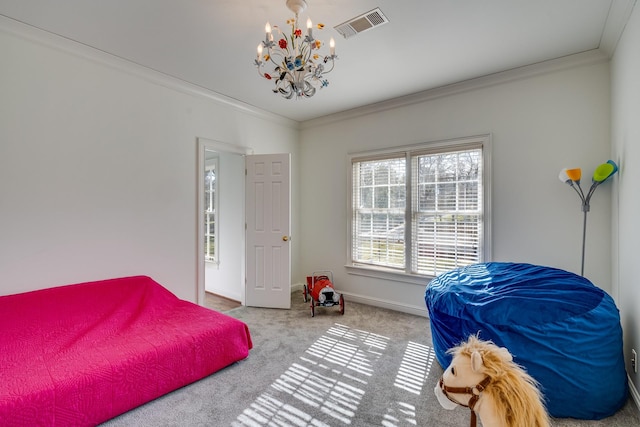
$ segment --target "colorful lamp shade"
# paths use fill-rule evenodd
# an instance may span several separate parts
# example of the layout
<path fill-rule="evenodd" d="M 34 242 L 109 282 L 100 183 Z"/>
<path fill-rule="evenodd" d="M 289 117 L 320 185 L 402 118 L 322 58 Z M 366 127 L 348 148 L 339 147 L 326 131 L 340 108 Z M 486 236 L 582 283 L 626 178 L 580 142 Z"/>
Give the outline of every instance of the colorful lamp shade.
<path fill-rule="evenodd" d="M 567 173 L 567 168 L 565 168 L 560 171 L 559 176 L 560 181 L 568 184 L 572 184 L 572 182 Z"/>
<path fill-rule="evenodd" d="M 614 166 L 610 163 L 603 163 L 596 168 L 593 174 L 592 178 L 593 182 L 603 182 L 612 175 L 614 170 Z"/>
<path fill-rule="evenodd" d="M 562 169 L 559 174 L 560 181 L 569 184 L 576 192 L 581 199 L 583 215 L 584 215 L 583 224 L 582 260 L 581 271 L 581 275 L 584 275 L 585 244 L 586 238 L 586 226 L 587 214 L 590 209 L 590 200 L 596 188 L 602 183 L 615 174 L 618 170 L 617 164 L 612 160 L 608 160 L 607 162 L 599 165 L 595 170 L 592 177 L 592 184 L 587 194 L 585 195 L 580 185 L 581 173 L 581 168 L 567 169 Z"/>
<path fill-rule="evenodd" d="M 574 182 L 579 184 L 580 183 L 581 175 L 581 169 L 579 168 L 576 168 L 572 169 L 567 169 L 566 172 L 567 176 Z"/>

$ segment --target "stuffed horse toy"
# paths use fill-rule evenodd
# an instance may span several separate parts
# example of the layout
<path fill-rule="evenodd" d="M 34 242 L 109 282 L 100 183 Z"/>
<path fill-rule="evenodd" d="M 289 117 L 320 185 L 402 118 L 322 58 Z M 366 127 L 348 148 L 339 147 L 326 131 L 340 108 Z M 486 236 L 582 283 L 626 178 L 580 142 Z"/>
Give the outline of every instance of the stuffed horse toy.
<path fill-rule="evenodd" d="M 490 341 L 482 341 L 476 336 L 471 336 L 468 341 L 448 351 L 453 357 L 451 364 L 447 368 L 435 388 L 435 392 L 439 402 L 444 408 L 452 410 L 458 405 L 471 408 L 471 427 L 476 426 L 476 415 L 480 420 L 483 427 L 550 427 L 550 422 L 537 382 L 517 364 L 513 362 L 512 356 L 506 348 L 500 348 Z"/>

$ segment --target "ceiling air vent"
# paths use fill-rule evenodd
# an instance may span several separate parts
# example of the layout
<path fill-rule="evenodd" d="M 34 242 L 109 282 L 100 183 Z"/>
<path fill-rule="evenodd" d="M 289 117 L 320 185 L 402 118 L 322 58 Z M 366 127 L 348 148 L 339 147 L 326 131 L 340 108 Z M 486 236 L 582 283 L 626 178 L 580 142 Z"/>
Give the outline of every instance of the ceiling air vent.
<path fill-rule="evenodd" d="M 389 22 L 380 9 L 376 8 L 362 15 L 334 27 L 344 38 L 348 38 L 381 25 Z"/>

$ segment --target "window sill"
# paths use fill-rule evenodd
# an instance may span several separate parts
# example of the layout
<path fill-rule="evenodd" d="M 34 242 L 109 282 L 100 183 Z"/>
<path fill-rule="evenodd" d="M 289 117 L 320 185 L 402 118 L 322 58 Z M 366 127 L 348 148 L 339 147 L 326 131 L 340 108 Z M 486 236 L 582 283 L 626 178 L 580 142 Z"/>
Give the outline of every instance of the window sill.
<path fill-rule="evenodd" d="M 205 260 L 205 265 L 207 265 L 211 267 L 216 267 L 214 268 L 219 269 L 219 262 L 217 261 L 209 260 Z"/>
<path fill-rule="evenodd" d="M 347 264 L 345 267 L 348 274 L 395 281 L 417 285 L 425 286 L 434 278 L 431 276 L 410 274 L 393 270 L 370 266 L 353 264 Z"/>

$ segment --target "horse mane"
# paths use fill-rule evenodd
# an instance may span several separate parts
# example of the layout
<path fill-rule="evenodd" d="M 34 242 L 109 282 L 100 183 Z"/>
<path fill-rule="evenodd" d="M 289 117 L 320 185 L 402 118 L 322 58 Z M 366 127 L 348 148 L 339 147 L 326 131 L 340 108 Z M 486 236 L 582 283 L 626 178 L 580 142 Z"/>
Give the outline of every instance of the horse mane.
<path fill-rule="evenodd" d="M 481 354 L 485 370 L 484 374 L 490 377 L 491 381 L 483 393 L 488 394 L 493 400 L 497 414 L 500 418 L 505 420 L 506 426 L 511 427 L 550 427 L 549 417 L 545 408 L 543 397 L 539 389 L 539 383 L 532 377 L 519 365 L 512 361 L 505 360 L 500 356 L 499 349 L 493 342 L 480 340 L 477 336 L 471 336 L 468 341 L 450 350 L 455 356 L 462 355 L 470 358 L 473 352 L 477 351 Z"/>

